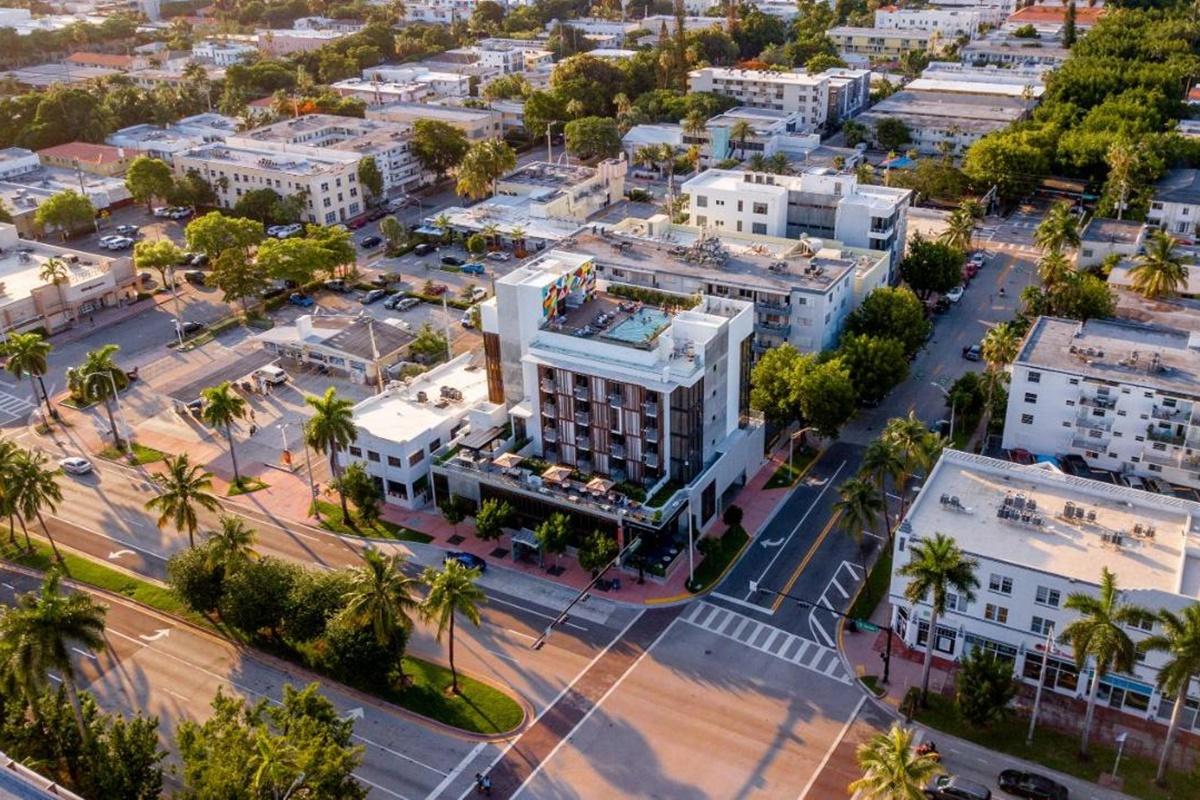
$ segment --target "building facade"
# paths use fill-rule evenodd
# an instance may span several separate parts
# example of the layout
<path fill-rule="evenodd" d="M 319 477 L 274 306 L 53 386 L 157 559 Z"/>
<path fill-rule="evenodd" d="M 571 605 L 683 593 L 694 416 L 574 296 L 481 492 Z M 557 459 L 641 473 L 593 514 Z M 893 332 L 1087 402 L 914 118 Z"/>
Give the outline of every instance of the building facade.
<path fill-rule="evenodd" d="M 827 35 L 833 42 L 835 47 L 840 53 L 865 57 L 895 59 L 911 51 L 922 51 L 930 49 L 932 45 L 937 43 L 938 33 L 921 30 L 908 30 L 838 26 L 828 30 Z"/>
<path fill-rule="evenodd" d="M 974 37 L 982 24 L 997 27 L 1005 20 L 1005 12 L 997 6 L 980 6 L 972 8 L 943 8 L 903 9 L 893 6 L 876 9 L 875 16 L 875 29 L 891 30 L 936 32 L 946 39 L 954 39 L 960 36 Z"/>
<path fill-rule="evenodd" d="M 1155 185 L 1149 210 L 1146 218 L 1149 225 L 1165 231 L 1184 243 L 1194 243 L 1197 238 L 1197 221 L 1200 217 L 1200 170 L 1190 169 L 1176 169 L 1170 171 Z"/>
<path fill-rule="evenodd" d="M 689 72 L 688 87 L 691 92 L 710 92 L 735 98 L 740 105 L 774 110 L 797 115 L 798 132 L 816 131 L 825 125 L 828 113 L 829 78 L 819 76 L 810 76 L 801 72 L 775 72 L 730 68 L 707 67 Z"/>

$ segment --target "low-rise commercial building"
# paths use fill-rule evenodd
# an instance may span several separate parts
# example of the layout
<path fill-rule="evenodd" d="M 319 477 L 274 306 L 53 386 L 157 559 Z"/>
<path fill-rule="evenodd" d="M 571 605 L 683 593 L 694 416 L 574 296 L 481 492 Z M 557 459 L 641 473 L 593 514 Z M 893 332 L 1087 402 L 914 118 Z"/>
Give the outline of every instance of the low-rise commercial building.
<path fill-rule="evenodd" d="M 824 126 L 828 117 L 829 103 L 829 77 L 811 76 L 801 72 L 775 72 L 745 69 L 708 67 L 691 71 L 688 78 L 689 92 L 711 92 L 735 98 L 740 105 L 779 111 L 795 116 L 799 126 L 795 132 L 813 132 Z"/>
<path fill-rule="evenodd" d="M 206 39 L 195 43 L 192 48 L 192 54 L 193 58 L 219 66 L 226 67 L 259 57 L 259 48 L 253 42 L 227 40 L 223 39 Z"/>
<path fill-rule="evenodd" d="M 1200 217 L 1200 169 L 1173 169 L 1155 184 L 1147 220 L 1150 225 L 1167 232 L 1186 243 L 1193 243 L 1197 238 L 1197 221 Z"/>
<path fill-rule="evenodd" d="M 979 66 L 992 64 L 1002 66 L 1006 65 L 1029 66 L 1042 65 L 1056 69 L 1069 57 L 1070 49 L 1062 44 L 1061 38 L 1044 37 L 1039 40 L 1012 36 L 1010 31 L 992 31 L 986 36 L 968 43 L 959 50 L 961 60 L 965 63 Z"/>
<path fill-rule="evenodd" d="M 255 336 L 255 340 L 267 352 L 278 356 L 284 365 L 323 366 L 349 378 L 353 383 L 381 385 L 386 382 L 385 367 L 403 359 L 415 337 L 403 328 L 400 320 L 377 321 L 370 316 L 322 315 L 300 315 L 292 325 L 278 325 Z"/>
<path fill-rule="evenodd" d="M 973 91 L 980 84 L 955 84 L 960 91 L 945 91 L 940 88 L 928 91 L 906 90 L 898 92 L 881 101 L 859 116 L 858 120 L 873 132 L 881 121 L 898 119 L 907 127 L 910 139 L 908 144 L 922 154 L 933 155 L 960 153 L 985 135 L 1002 129 L 1026 117 L 1036 103 L 1036 99 L 1024 97 L 1025 92 L 1014 87 L 991 87 L 999 90 L 1018 91 L 1016 96 Z"/>
<path fill-rule="evenodd" d="M 982 25 L 998 27 L 1005 19 L 1005 12 L 997 6 L 979 6 L 968 8 L 939 8 L 935 7 L 916 9 L 888 6 L 876 9 L 874 20 L 876 30 L 892 30 L 936 32 L 944 39 L 954 39 L 960 36 L 974 37 Z"/>
<path fill-rule="evenodd" d="M 183 118 L 166 126 L 140 124 L 118 130 L 106 137 L 105 144 L 131 151 L 136 151 L 171 163 L 175 154 L 205 143 L 221 142 L 238 132 L 239 122 L 236 118 L 210 112 Z"/>
<path fill-rule="evenodd" d="M 502 124 L 500 114 L 488 109 L 478 109 L 428 103 L 408 102 L 386 102 L 380 105 L 370 105 L 366 111 L 366 118 L 392 122 L 412 124 L 421 119 L 427 119 L 441 121 L 460 129 L 470 141 L 479 141 L 502 136 Z"/>
<path fill-rule="evenodd" d="M 271 29 L 256 31 L 256 43 L 259 51 L 267 57 L 278 57 L 300 52 L 312 52 L 349 35 L 346 31 L 334 29 Z"/>
<path fill-rule="evenodd" d="M 138 154 L 114 146 L 81 142 L 72 142 L 39 150 L 36 154 L 42 165 L 53 168 L 77 170 L 91 174 L 109 177 L 118 177 L 124 174 L 129 165 Z"/>
<path fill-rule="evenodd" d="M 1013 30 L 1027 26 L 1031 26 L 1040 33 L 1049 34 L 1061 34 L 1068 14 L 1069 3 L 1051 2 L 1041 2 L 1028 5 L 1015 11 L 1008 16 L 1004 26 L 1008 29 Z M 1075 26 L 1078 31 L 1084 32 L 1093 28 L 1108 10 L 1103 4 L 1097 6 L 1076 4 L 1074 11 Z"/>
<path fill-rule="evenodd" d="M 924 649 L 931 640 L 935 656 L 955 661 L 972 651 L 990 653 L 1011 664 L 1016 677 L 1032 689 L 1041 681 L 1046 691 L 1081 700 L 1087 699 L 1098 671 L 1090 658 L 1079 671 L 1070 643 L 1059 635 L 1079 615 L 1064 606 L 1073 594 L 1099 596 L 1102 567 L 1116 574 L 1125 600 L 1153 611 L 1168 609 L 1177 613 L 1200 600 L 1200 503 L 1067 475 L 1047 464 L 1023 465 L 947 449 L 929 474 L 897 531 L 890 596 L 893 631 L 910 647 Z M 931 636 L 929 603 L 911 603 L 904 594 L 910 580 L 899 573 L 910 561 L 914 545 L 940 534 L 952 537 L 967 557 L 976 561 L 975 575 L 980 585 L 973 600 L 950 592 L 945 613 Z M 1097 697 L 1102 707 L 1166 726 L 1175 704 L 1155 688 L 1167 655 L 1149 652 L 1135 661 L 1130 674 L 1110 672 L 1098 678 Z M 1184 731 L 1200 731 L 1200 689 L 1190 681 L 1181 725 Z M 1158 622 L 1126 627 L 1135 643 L 1160 632 Z"/>
<path fill-rule="evenodd" d="M 425 84 L 434 97 L 469 97 L 471 81 L 470 76 L 457 71 L 441 69 L 433 65 L 417 64 L 419 65 L 384 65 L 363 70 L 361 83 L 381 83 L 387 85 L 405 86 L 411 84 Z M 334 86 L 351 86 L 353 81 L 342 81 Z"/>
<path fill-rule="evenodd" d="M 122 179 L 73 168 L 49 167 L 42 164 L 37 154 L 24 148 L 7 148 L 0 151 L 0 202 L 9 213 L 13 224 L 21 236 L 32 238 L 49 232 L 36 223 L 36 210 L 42 202 L 63 191 L 71 191 L 84 194 L 98 211 L 129 202 L 130 194 Z"/>
<path fill-rule="evenodd" d="M 1123 258 L 1135 256 L 1140 252 L 1146 237 L 1146 226 L 1142 222 L 1098 217 L 1092 217 L 1080 234 L 1081 243 L 1076 258 L 1076 268 L 1085 268 L 1099 265 L 1111 256 L 1115 255 Z"/>

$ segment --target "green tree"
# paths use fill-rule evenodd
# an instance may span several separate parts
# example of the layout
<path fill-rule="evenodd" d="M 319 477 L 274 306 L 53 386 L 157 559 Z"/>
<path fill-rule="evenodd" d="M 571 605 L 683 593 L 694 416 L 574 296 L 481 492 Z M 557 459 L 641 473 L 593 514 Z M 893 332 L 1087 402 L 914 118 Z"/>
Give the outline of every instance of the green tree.
<path fill-rule="evenodd" d="M 1076 22 L 1077 16 L 1075 0 L 1069 0 L 1065 14 L 1062 35 L 1063 46 L 1069 48 L 1073 46 L 1077 40 L 1077 33 Z"/>
<path fill-rule="evenodd" d="M 161 529 L 169 524 L 177 530 L 188 534 L 190 547 L 195 547 L 195 534 L 199 528 L 198 509 L 216 512 L 220 509 L 219 501 L 211 492 L 213 475 L 200 465 L 191 463 L 187 452 L 165 460 L 166 471 L 153 474 L 153 479 L 161 492 L 145 503 L 145 509 L 160 513 L 155 524 Z"/>
<path fill-rule="evenodd" d="M 877 520 L 884 509 L 883 502 L 874 485 L 867 478 L 855 477 L 844 482 L 839 488 L 839 499 L 834 507 L 835 513 L 840 514 L 839 525 L 843 531 L 850 535 L 858 546 L 861 555 L 864 551 L 865 533 L 873 529 Z"/>
<path fill-rule="evenodd" d="M 299 570 L 296 565 L 269 556 L 248 562 L 224 578 L 223 591 L 219 604 L 221 619 L 252 637 L 256 637 L 263 631 L 267 631 L 273 639 L 277 640 L 290 607 L 290 598 Z"/>
<path fill-rule="evenodd" d="M 205 543 L 203 551 L 207 558 L 209 567 L 214 570 L 220 569 L 222 576 L 230 576 L 257 558 L 257 553 L 252 549 L 258 537 L 255 531 L 248 527 L 242 518 L 224 514 L 219 518 L 220 526 L 218 530 L 211 533 Z"/>
<path fill-rule="evenodd" d="M 243 217 L 229 216 L 214 211 L 191 220 L 184 231 L 189 250 L 200 251 L 214 260 L 228 250 L 241 250 L 248 262 L 251 249 L 265 239 L 265 232 L 261 222 Z"/>
<path fill-rule="evenodd" d="M 413 125 L 411 145 L 413 154 L 425 169 L 435 173 L 439 181 L 451 170 L 459 165 L 470 148 L 470 144 L 462 130 L 448 123 L 438 120 L 422 120 L 415 121 Z"/>
<path fill-rule="evenodd" d="M 975 727 L 985 727 L 1005 715 L 1008 703 L 1016 696 L 1018 687 L 1013 677 L 1013 670 L 1011 662 L 1003 660 L 996 655 L 978 648 L 973 648 L 961 658 L 959 671 L 955 675 L 956 689 L 956 698 L 962 718 Z"/>
<path fill-rule="evenodd" d="M 52 670 L 59 675 L 65 688 L 79 733 L 86 743 L 89 737 L 83 714 L 72 655 L 72 646 L 78 646 L 96 653 L 103 652 L 107 644 L 104 635 L 105 608 L 84 592 L 64 593 L 60 591 L 61 573 L 55 568 L 46 574 L 39 590 L 20 595 L 15 607 L 7 609 L 0 616 L 0 639 L 6 643 L 8 668 L 31 702 L 34 692 L 45 685 Z"/>
<path fill-rule="evenodd" d="M 797 418 L 801 412 L 797 390 L 799 374 L 806 369 L 811 359 L 801 354 L 788 343 L 765 351 L 751 370 L 751 405 L 769 419 L 777 423 L 787 423 Z"/>
<path fill-rule="evenodd" d="M 46 407 L 47 415 L 47 424 L 55 416 L 42 378 L 48 370 L 48 358 L 54 347 L 39 333 L 30 331 L 29 333 L 9 333 L 1 351 L 7 358 L 5 369 L 19 381 L 28 374 L 35 399 L 40 396 Z"/>
<path fill-rule="evenodd" d="M 56 287 L 60 310 L 65 304 L 64 291 L 62 287 L 69 283 L 70 273 L 64 261 L 57 258 L 50 258 L 43 263 L 39 271 L 39 279 Z"/>
<path fill-rule="evenodd" d="M 543 554 L 552 554 L 559 558 L 565 551 L 570 542 L 572 532 L 570 518 L 565 514 L 556 512 L 552 514 L 536 527 L 534 533 L 540 549 Z"/>
<path fill-rule="evenodd" d="M 304 426 L 306 444 L 318 451 L 328 455 L 332 475 L 336 478 L 341 478 L 341 470 L 338 457 L 338 451 L 347 447 L 357 439 L 357 430 L 353 421 L 353 402 L 338 396 L 334 387 L 329 387 L 322 397 L 306 397 L 305 401 L 313 410 L 313 415 Z M 346 503 L 346 494 L 339 492 L 343 518 L 349 521 L 350 515 Z"/>
<path fill-rule="evenodd" d="M 578 548 L 578 558 L 581 568 L 595 575 L 600 569 L 608 565 L 618 554 L 616 541 L 612 536 L 602 531 L 595 530 L 585 538 Z"/>
<path fill-rule="evenodd" d="M 936 755 L 932 753 L 917 754 L 914 730 L 894 724 L 887 733 L 879 733 L 860 745 L 856 752 L 856 760 L 864 776 L 848 785 L 848 792 L 867 800 L 923 800 L 925 786 L 936 776 L 944 771 Z"/>
<path fill-rule="evenodd" d="M 171 556 L 167 563 L 167 576 L 172 592 L 177 596 L 192 610 L 210 616 L 218 607 L 223 591 L 223 570 L 215 564 L 206 547 L 188 549 Z"/>
<path fill-rule="evenodd" d="M 860 468 L 860 476 L 870 481 L 878 493 L 880 510 L 883 516 L 885 532 L 889 542 L 892 533 L 890 521 L 887 512 L 887 492 L 889 480 L 901 493 L 903 489 L 902 481 L 905 477 L 905 465 L 898 446 L 884 437 L 880 437 L 871 441 L 864 452 Z"/>
<path fill-rule="evenodd" d="M 59 563 L 64 561 L 42 515 L 42 509 L 46 508 L 53 514 L 64 497 L 58 482 L 58 470 L 47 469 L 47 457 L 39 451 L 17 450 L 12 458 L 6 478 L 6 485 L 11 501 L 24 529 L 25 521 L 36 518 Z M 28 545 L 28 534 L 26 530 L 25 534 Z"/>
<path fill-rule="evenodd" d="M 847 147 L 854 147 L 861 143 L 868 141 L 870 133 L 866 126 L 861 123 L 854 120 L 847 120 L 842 127 L 844 141 Z"/>
<path fill-rule="evenodd" d="M 907 378 L 909 369 L 903 342 L 890 338 L 852 334 L 843 337 L 836 356 L 847 366 L 856 397 L 861 401 L 878 402 L 895 386 Z"/>
<path fill-rule="evenodd" d="M 357 163 L 357 175 L 360 185 L 364 188 L 368 201 L 375 201 L 384 196 L 384 183 L 383 176 L 379 169 L 378 165 L 373 157 L 366 156 Z"/>
<path fill-rule="evenodd" d="M 903 278 L 922 300 L 928 299 L 932 292 L 945 293 L 962 282 L 962 266 L 963 254 L 958 250 L 943 243 L 926 240 L 919 233 L 913 235 L 910 240 L 907 254 L 901 262 L 900 271 Z"/>
<path fill-rule="evenodd" d="M 403 248 L 407 241 L 407 232 L 404 226 L 393 216 L 388 216 L 379 222 L 379 232 L 386 242 L 388 255 L 394 255 Z"/>
<path fill-rule="evenodd" d="M 296 221 L 291 219 L 283 219 L 287 212 L 280 214 L 283 197 L 273 189 L 267 188 L 259 188 L 245 191 L 237 200 L 233 209 L 233 214 L 241 218 L 246 218 L 261 225 L 272 224 L 281 224 Z"/>
<path fill-rule="evenodd" d="M 313 281 L 318 271 L 330 271 L 328 263 L 328 254 L 318 241 L 307 238 L 290 238 L 282 239 L 268 238 L 258 247 L 255 260 L 257 269 L 255 271 L 261 278 L 263 274 L 277 280 L 292 281 L 299 286 L 305 286 Z"/>
<path fill-rule="evenodd" d="M 489 498 L 482 501 L 475 516 L 476 535 L 481 539 L 488 541 L 497 539 L 501 536 L 503 529 L 511 523 L 515 516 L 515 511 L 507 501 Z"/>
<path fill-rule="evenodd" d="M 880 148 L 886 150 L 898 150 L 912 141 L 911 132 L 906 124 L 898 118 L 892 117 L 885 117 L 876 122 L 874 134 L 875 139 Z"/>
<path fill-rule="evenodd" d="M 1103 566 L 1098 595 L 1081 592 L 1071 593 L 1064 602 L 1063 608 L 1080 615 L 1061 630 L 1060 640 L 1069 643 L 1074 654 L 1077 670 L 1082 674 L 1090 659 L 1093 665 L 1092 679 L 1088 695 L 1080 747 L 1080 755 L 1087 757 L 1091 729 L 1100 683 L 1110 671 L 1132 672 L 1137 654 L 1135 645 L 1126 629 L 1151 618 L 1150 613 L 1143 608 L 1122 601 L 1115 574 Z"/>
<path fill-rule="evenodd" d="M 902 496 L 901 504 L 897 519 L 902 518 L 907 508 L 907 498 L 908 484 L 914 474 L 929 471 L 941 450 L 936 443 L 936 439 L 921 420 L 917 418 L 915 412 L 911 411 L 906 417 L 891 418 L 886 424 L 881 438 L 894 448 L 897 456 L 904 466 L 896 481 L 897 493 Z"/>
<path fill-rule="evenodd" d="M 1200 677 L 1200 604 L 1193 603 L 1177 613 L 1168 609 L 1160 609 L 1155 618 L 1161 631 L 1138 643 L 1138 651 L 1143 652 L 1158 652 L 1167 655 L 1167 660 L 1158 671 L 1156 682 L 1159 690 L 1164 696 L 1174 698 L 1172 712 L 1155 779 L 1161 785 L 1165 778 L 1170 755 L 1186 704 L 1185 699 L 1192 681 Z"/>
<path fill-rule="evenodd" d="M 233 427 L 237 420 L 245 419 L 247 415 L 247 405 L 245 399 L 235 392 L 230 382 L 226 381 L 216 386 L 205 388 L 200 392 L 203 403 L 201 416 L 205 423 L 224 432 L 228 444 L 234 475 L 234 484 L 241 486 L 242 480 L 239 472 L 233 436 Z"/>
<path fill-rule="evenodd" d="M 114 356 L 119 350 L 119 345 L 108 344 L 87 353 L 84 362 L 78 367 L 67 372 L 68 387 L 73 398 L 84 403 L 103 402 L 109 419 L 110 428 L 116 447 L 121 448 L 122 444 L 113 413 L 113 404 L 116 399 L 116 393 L 128 387 L 129 379 L 124 370 L 115 363 Z"/>
<path fill-rule="evenodd" d="M 458 167 L 456 191 L 462 196 L 475 200 L 481 199 L 495 193 L 495 184 L 499 177 L 516 167 L 516 156 L 511 147 L 499 140 L 486 140 L 472 145 Z"/>
<path fill-rule="evenodd" d="M 344 469 L 340 477 L 336 479 L 335 484 L 338 491 L 354 503 L 360 519 L 365 523 L 372 524 L 379 519 L 379 505 L 383 500 L 381 491 L 373 478 L 369 475 L 361 462 L 353 462 Z M 346 519 L 347 524 L 354 528 L 354 520 Z"/>
<path fill-rule="evenodd" d="M 399 668 L 403 651 L 412 622 L 409 614 L 420 607 L 414 593 L 419 582 L 404 573 L 405 559 L 399 555 L 385 556 L 375 549 L 367 548 L 362 552 L 363 564 L 351 573 L 349 590 L 344 598 L 345 606 L 340 615 L 348 622 L 358 627 L 370 627 L 379 645 L 385 648 Z"/>
<path fill-rule="evenodd" d="M 1072 211 L 1070 203 L 1066 201 L 1059 201 L 1052 205 L 1036 228 L 1034 234 L 1034 243 L 1045 251 L 1056 252 L 1078 248 L 1080 244 L 1080 232 L 1078 219 Z"/>
<path fill-rule="evenodd" d="M 833 438 L 837 436 L 841 426 L 852 417 L 857 399 L 849 368 L 841 358 L 833 359 L 812 365 L 801 375 L 796 391 L 800 408 L 804 421 L 823 436 Z"/>
<path fill-rule="evenodd" d="M 1176 241 L 1171 235 L 1163 231 L 1159 230 L 1153 232 L 1144 253 L 1136 257 L 1136 265 L 1129 271 L 1133 289 L 1146 298 L 1153 299 L 1174 296 L 1181 288 L 1186 286 L 1188 274 L 1182 258 L 1176 251 Z"/>
<path fill-rule="evenodd" d="M 975 217 L 968 211 L 960 207 L 953 211 L 947 221 L 947 228 L 938 236 L 938 242 L 949 246 L 961 252 L 969 250 L 972 243 L 976 222 Z"/>
<path fill-rule="evenodd" d="M 173 188 L 174 182 L 171 167 L 159 159 L 143 155 L 134 159 L 129 165 L 125 174 L 125 185 L 134 201 L 145 203 L 149 212 L 155 198 L 166 198 Z"/>
<path fill-rule="evenodd" d="M 242 251 L 232 248 L 220 254 L 214 262 L 210 277 L 212 284 L 223 290 L 223 302 L 239 302 L 245 314 L 249 313 L 248 301 L 256 297 L 268 284 L 260 269 L 248 259 Z"/>
<path fill-rule="evenodd" d="M 183 253 L 170 239 L 151 240 L 138 241 L 135 245 L 133 255 L 133 263 L 137 270 L 154 269 L 159 272 L 162 287 L 168 286 L 168 271 L 182 262 Z"/>
<path fill-rule="evenodd" d="M 396 671 L 397 660 L 393 652 L 404 652 L 408 638 L 408 630 L 399 628 L 395 635 L 395 644 L 389 649 L 380 644 L 369 626 L 356 626 L 341 616 L 334 616 L 329 622 L 323 637 L 324 649 L 322 659 L 328 673 L 340 681 L 351 685 L 376 691 L 389 688 Z"/>
<path fill-rule="evenodd" d="M 1038 273 L 1044 289 L 1051 290 L 1070 279 L 1070 274 L 1074 271 L 1074 267 L 1070 260 L 1061 251 L 1049 251 L 1038 261 Z"/>
<path fill-rule="evenodd" d="M 927 320 L 922 303 L 908 287 L 880 287 L 870 292 L 858 307 L 847 317 L 845 329 L 849 333 L 897 340 L 903 343 L 905 357 L 912 357 L 924 345 L 932 324 Z"/>
<path fill-rule="evenodd" d="M 921 685 L 921 703 L 927 703 L 929 681 L 939 621 L 946 611 L 947 595 L 952 591 L 968 603 L 973 602 L 979 583 L 975 575 L 978 563 L 964 554 L 953 539 L 941 533 L 935 533 L 932 537 L 911 543 L 909 561 L 900 568 L 899 575 L 910 579 L 905 591 L 905 598 L 915 606 L 923 602 L 929 602 L 930 610 Z"/>
<path fill-rule="evenodd" d="M 93 226 L 96 212 L 90 200 L 85 196 L 72 190 L 65 190 L 49 197 L 38 206 L 34 214 L 34 222 L 43 230 L 59 230 L 63 241 L 73 232 L 85 226 Z"/>
<path fill-rule="evenodd" d="M 292 642 L 311 642 L 325 635 L 330 623 L 342 610 L 345 596 L 350 592 L 350 574 L 349 570 L 321 571 L 307 569 L 298 572 L 288 600 L 288 610 L 284 617 L 282 630 L 285 637 Z M 327 646 L 332 647 L 332 642 L 326 642 Z"/>
<path fill-rule="evenodd" d="M 1024 196 L 1030 192 L 1051 169 L 1050 159 L 1046 147 L 1029 131 L 1001 131 L 983 137 L 971 145 L 964 157 L 962 167 L 974 186 L 989 187 L 996 186 L 1001 198 L 1010 201 Z"/>
<path fill-rule="evenodd" d="M 595 158 L 613 158 L 621 152 L 621 135 L 615 120 L 610 118 L 592 117 L 584 117 L 568 122 L 565 126 L 565 141 L 567 149 L 571 154 L 583 159 Z"/>
<path fill-rule="evenodd" d="M 434 363 L 449 356 L 449 349 L 447 340 L 443 334 L 435 330 L 429 323 L 425 323 L 417 332 L 416 339 L 409 345 L 409 352 L 418 361 L 422 361 L 426 363 Z"/>
<path fill-rule="evenodd" d="M 479 606 L 486 602 L 486 596 L 477 584 L 480 573 L 478 569 L 466 567 L 456 560 L 445 561 L 441 570 L 426 568 L 421 579 L 427 584 L 429 591 L 421 606 L 423 616 L 435 625 L 436 637 L 439 642 L 448 630 L 449 636 L 448 649 L 449 661 L 452 676 L 451 693 L 459 693 L 454 651 L 455 619 L 460 614 L 477 627 L 480 622 Z"/>
<path fill-rule="evenodd" d="M 457 495 L 452 494 L 439 504 L 439 508 L 447 522 L 451 524 L 456 535 L 457 532 L 457 525 L 464 521 L 468 514 L 468 510 L 465 501 Z"/>

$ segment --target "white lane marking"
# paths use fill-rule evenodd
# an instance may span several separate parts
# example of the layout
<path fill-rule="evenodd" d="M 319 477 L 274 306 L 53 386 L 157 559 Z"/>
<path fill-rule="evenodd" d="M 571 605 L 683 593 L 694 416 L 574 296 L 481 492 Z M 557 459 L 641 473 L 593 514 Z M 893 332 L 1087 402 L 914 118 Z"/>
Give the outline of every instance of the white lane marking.
<path fill-rule="evenodd" d="M 810 623 L 810 629 L 813 633 L 815 638 L 822 641 L 827 647 L 832 648 L 834 645 L 834 641 L 831 636 L 827 633 L 823 626 L 817 623 L 814 616 L 810 613 L 809 621 Z"/>
<path fill-rule="evenodd" d="M 840 584 L 835 576 L 830 582 L 830 586 L 835 589 L 841 594 L 843 598 L 847 599 L 849 598 L 849 594 Z"/>
<path fill-rule="evenodd" d="M 71 647 L 72 651 L 82 656 L 90 659 L 94 661 L 98 661 L 97 656 L 89 652 L 76 647 Z"/>
<path fill-rule="evenodd" d="M 471 763 L 477 758 L 479 754 L 490 743 L 484 742 L 479 742 L 475 747 L 470 750 L 431 793 L 426 796 L 426 800 L 435 800 L 467 767 Z"/>
<path fill-rule="evenodd" d="M 170 629 L 167 629 L 157 629 L 154 634 L 150 636 L 139 634 L 139 638 L 146 642 L 152 642 L 168 637 L 170 633 Z"/>
<path fill-rule="evenodd" d="M 530 634 L 519 631 L 509 628 L 504 628 L 505 631 L 511 634 L 534 641 L 536 641 L 536 637 Z"/>
<path fill-rule="evenodd" d="M 57 683 L 62 683 L 62 678 L 54 673 L 47 673 L 50 679 Z"/>
<path fill-rule="evenodd" d="M 538 611 L 523 605 L 488 595 L 489 603 L 498 603 L 520 609 L 527 612 L 546 619 L 552 620 L 557 619 L 557 615 L 553 615 Z M 588 631 L 587 627 L 568 621 L 561 624 L 568 627 L 572 627 L 584 631 Z"/>
<path fill-rule="evenodd" d="M 186 702 L 190 702 L 191 698 L 183 694 L 170 689 L 164 689 L 165 692 L 177 698 Z"/>
<path fill-rule="evenodd" d="M 518 664 L 522 662 L 516 657 L 499 651 L 484 647 L 483 650 L 495 656 L 512 662 Z"/>
<path fill-rule="evenodd" d="M 843 460 L 832 475 L 826 480 L 825 485 L 807 509 L 791 532 L 785 537 L 784 546 L 777 549 L 775 553 L 758 577 L 758 582 L 762 582 L 781 554 L 787 550 L 787 546 L 796 533 L 803 525 L 811 513 L 819 503 L 825 494 L 834 484 L 837 477 L 845 466 L 847 461 Z M 754 592 L 748 590 L 743 599 L 748 600 Z"/>
<path fill-rule="evenodd" d="M 608 689 L 589 709 L 565 736 L 561 737 L 552 750 L 537 765 L 512 795 L 512 800 L 520 796 L 523 791 L 540 772 L 543 768 L 585 723 L 589 720 L 591 716 L 623 683 L 626 678 L 635 670 L 654 648 L 673 628 L 680 618 L 677 617 L 668 625 L 618 678 Z"/>
<path fill-rule="evenodd" d="M 12 584 L 8 583 L 2 583 L 0 585 L 9 590 L 14 591 L 16 590 L 14 586 Z"/>
<path fill-rule="evenodd" d="M 860 699 L 854 710 L 839 732 L 805 786 L 798 796 L 798 800 L 805 800 L 812 789 L 816 781 L 828 763 L 835 749 L 839 746 L 867 700 L 865 693 Z"/>
<path fill-rule="evenodd" d="M 115 560 L 126 555 L 135 555 L 135 551 L 128 549 L 120 549 L 109 553 L 107 557 L 108 560 Z"/>

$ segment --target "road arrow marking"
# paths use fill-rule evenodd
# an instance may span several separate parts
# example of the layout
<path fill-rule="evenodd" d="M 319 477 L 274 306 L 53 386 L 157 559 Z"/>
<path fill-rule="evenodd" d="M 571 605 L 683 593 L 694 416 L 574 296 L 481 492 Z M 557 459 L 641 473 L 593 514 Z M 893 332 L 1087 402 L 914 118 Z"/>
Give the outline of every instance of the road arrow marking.
<path fill-rule="evenodd" d="M 779 547 L 785 542 L 784 537 L 776 540 L 765 540 L 760 543 L 762 547 L 767 548 Z"/>
<path fill-rule="evenodd" d="M 135 555 L 135 551 L 128 549 L 119 550 L 110 552 L 107 556 L 108 560 L 114 560 L 123 556 L 128 555 Z"/>
<path fill-rule="evenodd" d="M 147 642 L 153 642 L 168 636 L 170 632 L 170 629 L 157 629 L 155 633 L 151 636 L 143 635 L 139 635 L 139 638 Z"/>
<path fill-rule="evenodd" d="M 357 707 L 350 710 L 345 716 L 345 720 L 351 720 L 362 719 L 364 716 L 364 711 L 362 707 Z"/>

